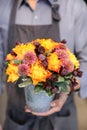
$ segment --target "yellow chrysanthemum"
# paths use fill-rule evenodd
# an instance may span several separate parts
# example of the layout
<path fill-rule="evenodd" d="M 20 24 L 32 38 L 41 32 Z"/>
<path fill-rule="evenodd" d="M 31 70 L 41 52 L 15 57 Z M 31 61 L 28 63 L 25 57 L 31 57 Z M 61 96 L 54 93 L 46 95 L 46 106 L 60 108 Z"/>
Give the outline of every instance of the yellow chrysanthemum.
<path fill-rule="evenodd" d="M 14 56 L 9 53 L 6 57 L 6 60 L 14 60 Z"/>
<path fill-rule="evenodd" d="M 8 82 L 13 82 L 17 81 L 19 77 L 18 76 L 17 74 L 11 73 L 8 77 L 7 83 Z"/>
<path fill-rule="evenodd" d="M 67 65 L 65 64 L 67 59 L 68 60 L 71 61 L 68 63 L 73 63 L 74 65 L 74 69 L 76 69 L 80 67 L 80 63 L 79 62 L 73 53 L 66 47 L 62 44 L 58 44 L 60 43 L 54 41 L 51 39 L 37 39 L 31 42 L 25 43 L 27 44 L 22 43 L 18 45 L 17 45 L 12 49 L 13 53 L 14 51 L 13 55 L 10 53 L 7 55 L 6 60 L 9 60 L 8 66 L 6 70 L 6 74 L 8 75 L 8 79 L 7 82 L 12 82 L 17 81 L 20 76 L 18 73 L 18 66 L 22 63 L 27 64 L 27 65 L 29 68 L 29 73 L 25 75 L 27 76 L 30 76 L 32 80 L 34 85 L 38 84 L 40 82 L 46 82 L 46 79 L 52 75 L 51 71 L 59 73 L 61 66 Z M 32 51 L 35 55 L 37 60 L 32 64 L 28 64 L 31 62 L 25 62 L 25 55 L 30 53 L 33 54 L 31 53 Z M 39 48 L 38 50 L 38 48 L 39 44 L 42 46 L 42 50 L 44 47 L 45 51 L 45 52 L 43 51 L 44 54 L 43 55 Z M 38 44 L 34 44 L 34 42 L 40 43 Z M 47 63 L 47 67 L 48 68 L 44 67 Z M 33 60 L 32 58 L 32 54 L 31 56 L 31 60 Z M 43 66 L 42 62 L 43 63 L 45 64 Z M 15 55 L 14 54 L 17 54 L 17 56 Z M 44 61 L 45 61 L 47 62 L 43 62 Z M 68 68 L 67 71 L 69 70 Z M 52 51 L 53 50 L 55 51 Z"/>
<path fill-rule="evenodd" d="M 55 52 L 51 54 L 50 55 L 48 58 L 48 69 L 56 72 L 59 72 L 61 65 L 62 62 L 59 60 L 57 54 Z"/>
<path fill-rule="evenodd" d="M 29 43 L 25 44 L 21 44 L 17 45 L 14 49 L 13 47 L 13 50 L 17 55 L 16 59 L 18 59 L 22 60 L 25 53 L 30 52 L 28 51 L 34 52 L 35 46 L 33 44 Z"/>
<path fill-rule="evenodd" d="M 27 43 L 26 46 L 26 52 L 25 53 L 28 51 L 34 52 L 35 46 L 31 43 Z"/>
<path fill-rule="evenodd" d="M 19 77 L 18 72 L 18 66 L 12 64 L 8 64 L 8 66 L 6 70 L 6 74 L 8 75 L 8 79 L 7 82 L 13 82 L 17 80 L 18 80 Z"/>
<path fill-rule="evenodd" d="M 12 49 L 16 54 L 20 54 L 21 53 L 22 55 L 24 50 L 25 52 L 26 46 L 27 45 L 22 43 L 16 46 L 16 47 Z"/>
<path fill-rule="evenodd" d="M 53 39 L 37 39 L 37 43 L 38 41 L 46 50 L 46 51 L 50 50 L 48 51 L 52 51 L 53 48 L 57 45 L 58 45 L 58 43 L 53 41 L 51 40 Z"/>
<path fill-rule="evenodd" d="M 75 69 L 79 68 L 80 67 L 80 63 L 79 62 L 73 53 L 68 49 L 67 48 L 68 55 L 69 53 L 69 58 L 74 65 Z"/>
<path fill-rule="evenodd" d="M 38 84 L 40 82 L 45 82 L 47 77 L 51 76 L 51 73 L 47 70 L 45 70 L 43 66 L 41 66 L 39 62 L 37 62 L 31 67 L 30 71 L 30 75 L 28 75 L 32 78 L 33 82 L 34 85 Z"/>

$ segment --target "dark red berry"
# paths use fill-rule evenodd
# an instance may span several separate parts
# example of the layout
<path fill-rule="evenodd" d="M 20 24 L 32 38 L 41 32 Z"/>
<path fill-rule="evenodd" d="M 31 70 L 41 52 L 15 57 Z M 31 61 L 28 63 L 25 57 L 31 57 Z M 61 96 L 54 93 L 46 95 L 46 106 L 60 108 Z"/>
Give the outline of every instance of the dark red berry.
<path fill-rule="evenodd" d="M 39 60 L 44 61 L 46 58 L 46 56 L 42 54 L 39 54 L 38 56 Z"/>
<path fill-rule="evenodd" d="M 60 42 L 66 44 L 66 40 L 64 39 Z"/>
<path fill-rule="evenodd" d="M 18 55 L 12 50 L 11 53 L 11 55 L 16 56 Z"/>

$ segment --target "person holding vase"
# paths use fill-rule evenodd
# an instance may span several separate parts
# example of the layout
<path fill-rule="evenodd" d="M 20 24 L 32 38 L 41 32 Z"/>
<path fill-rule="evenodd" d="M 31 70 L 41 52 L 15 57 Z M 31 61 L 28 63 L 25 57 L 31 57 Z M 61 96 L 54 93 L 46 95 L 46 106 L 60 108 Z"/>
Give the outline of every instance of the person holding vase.
<path fill-rule="evenodd" d="M 86 98 L 87 96 L 86 89 L 87 91 L 87 84 L 86 80 L 87 74 L 87 40 L 86 34 L 87 30 L 87 17 L 86 19 L 87 12 L 87 8 L 83 0 L 72 0 L 74 1 L 68 0 L 15 0 L 11 0 L 5 1 L 1 0 L 0 3 L 0 17 L 1 15 L 0 24 L 0 33 L 2 34 L 0 40 L 0 57 L 1 59 L 0 70 L 3 66 L 3 62 L 7 53 L 11 51 L 11 50 L 17 42 L 25 42 L 23 43 L 29 42 L 38 38 L 50 38 L 56 41 L 62 41 L 64 38 L 67 42 L 67 45 L 70 49 L 77 57 L 81 64 L 81 70 L 83 71 L 83 75 L 81 79 L 80 80 L 80 84 L 78 80 L 77 79 L 78 84 L 75 88 L 79 88 L 81 83 L 81 88 L 79 92 L 79 93 L 82 98 Z M 17 84 L 8 83 L 7 86 L 8 101 L 6 118 L 4 123 L 3 130 L 65 130 L 78 130 L 77 119 L 76 109 L 74 101 L 74 95 L 72 92 L 69 97 L 67 94 L 63 93 L 51 103 L 51 109 L 48 111 L 43 113 L 39 113 L 33 112 L 26 106 L 24 98 L 24 90 L 18 88 Z M 70 91 L 70 87 L 68 86 L 69 91 Z"/>

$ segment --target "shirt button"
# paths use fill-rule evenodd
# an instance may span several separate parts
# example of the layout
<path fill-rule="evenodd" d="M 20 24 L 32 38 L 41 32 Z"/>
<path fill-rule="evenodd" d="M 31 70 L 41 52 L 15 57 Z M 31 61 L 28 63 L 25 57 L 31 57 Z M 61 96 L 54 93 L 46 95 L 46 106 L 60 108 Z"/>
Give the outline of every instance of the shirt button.
<path fill-rule="evenodd" d="M 33 17 L 36 19 L 38 19 L 38 16 Z"/>

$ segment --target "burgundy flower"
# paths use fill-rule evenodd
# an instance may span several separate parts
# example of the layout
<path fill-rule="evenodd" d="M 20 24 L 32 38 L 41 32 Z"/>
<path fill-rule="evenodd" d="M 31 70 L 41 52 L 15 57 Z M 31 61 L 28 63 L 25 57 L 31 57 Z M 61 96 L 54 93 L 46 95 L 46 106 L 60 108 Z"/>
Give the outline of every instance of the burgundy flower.
<path fill-rule="evenodd" d="M 48 78 L 52 81 L 58 81 L 58 74 L 53 74 Z"/>
<path fill-rule="evenodd" d="M 82 77 L 83 72 L 78 68 L 79 69 L 74 70 L 73 73 L 74 76 Z"/>
<path fill-rule="evenodd" d="M 33 42 L 33 44 L 37 47 L 39 47 L 40 43 L 38 42 Z"/>
<path fill-rule="evenodd" d="M 57 54 L 60 59 L 65 60 L 68 58 L 68 55 L 65 50 L 57 49 L 59 50 L 55 50 Z"/>
<path fill-rule="evenodd" d="M 25 76 L 29 73 L 29 69 L 28 65 L 24 64 L 20 64 L 18 67 L 18 73 L 23 76 Z"/>
<path fill-rule="evenodd" d="M 41 45 L 37 48 L 39 53 L 42 54 L 45 52 L 44 46 L 43 48 Z"/>
<path fill-rule="evenodd" d="M 47 69 L 48 65 L 48 63 L 47 59 L 46 59 L 42 61 L 42 64 L 45 69 Z"/>
<path fill-rule="evenodd" d="M 71 61 L 67 60 L 65 61 L 67 62 L 64 62 L 61 68 L 60 73 L 62 76 L 66 75 L 72 72 L 73 72 L 74 68 L 74 65 Z"/>
<path fill-rule="evenodd" d="M 46 59 L 46 56 L 42 54 L 40 54 L 39 53 L 38 58 L 42 61 Z"/>
<path fill-rule="evenodd" d="M 16 56 L 18 55 L 12 50 L 11 53 L 11 55 Z"/>
<path fill-rule="evenodd" d="M 57 93 L 58 91 L 58 87 L 54 87 L 53 89 L 52 87 L 52 93 Z"/>
<path fill-rule="evenodd" d="M 29 64 L 30 65 L 36 62 L 36 58 L 37 58 L 35 54 L 32 52 L 27 52 L 24 56 L 23 62 L 26 64 Z"/>
<path fill-rule="evenodd" d="M 22 44 L 22 42 L 17 42 L 16 45 L 18 45 Z"/>
<path fill-rule="evenodd" d="M 53 52 L 57 51 L 56 52 L 60 50 L 63 52 L 63 51 L 67 51 L 65 50 L 67 49 L 65 44 L 61 43 L 59 43 L 58 46 L 57 46 L 51 51 Z"/>
<path fill-rule="evenodd" d="M 66 44 L 66 40 L 64 38 L 61 42 L 61 43 Z"/>
<path fill-rule="evenodd" d="M 62 43 L 61 42 L 58 46 L 58 49 L 61 49 L 66 50 L 66 45 Z"/>

